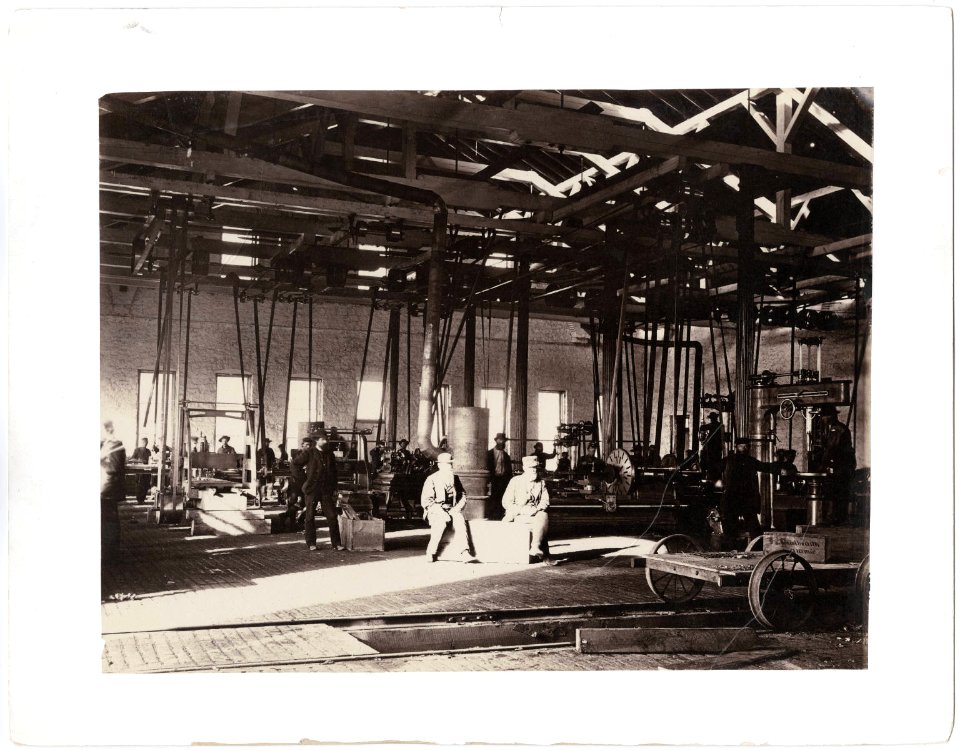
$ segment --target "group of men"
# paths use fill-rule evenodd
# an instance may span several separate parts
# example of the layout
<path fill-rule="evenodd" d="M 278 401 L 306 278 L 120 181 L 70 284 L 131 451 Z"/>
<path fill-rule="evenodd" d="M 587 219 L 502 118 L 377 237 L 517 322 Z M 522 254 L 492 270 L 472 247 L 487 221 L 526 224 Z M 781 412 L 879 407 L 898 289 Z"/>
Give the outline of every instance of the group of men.
<path fill-rule="evenodd" d="M 733 454 L 722 457 L 722 423 L 714 412 L 701 430 L 699 462 L 708 483 L 722 481 L 721 518 L 726 533 L 747 532 L 751 537 L 760 533 L 760 496 L 757 473 L 791 474 L 797 472 L 790 455 L 779 450 L 775 462 L 762 462 L 748 454 L 749 440 L 738 437 Z M 531 533 L 530 557 L 551 562 L 548 541 L 550 496 L 542 475 L 547 461 L 558 453 L 546 454 L 541 443 L 535 443 L 533 453 L 522 458 L 522 473 L 514 476 L 513 463 L 506 449 L 507 437 L 502 431 L 494 437 L 495 446 L 487 452 L 487 468 L 490 474 L 490 503 L 486 516 L 529 526 Z M 334 550 L 342 550 L 336 503 L 337 466 L 332 444 L 321 435 L 319 449 L 317 438 L 305 437 L 290 459 L 290 478 L 286 500 L 292 528 L 302 515 L 306 544 L 309 550 L 318 550 L 315 517 L 317 502 L 329 526 L 330 544 Z M 431 529 L 425 558 L 435 562 L 441 539 L 448 526 L 453 528 L 452 546 L 464 561 L 473 561 L 463 510 L 467 496 L 453 466 L 454 458 L 443 444 L 432 473 L 426 475 L 420 494 L 423 517 Z M 827 474 L 827 495 L 834 500 L 834 523 L 846 522 L 847 501 L 856 461 L 849 430 L 839 421 L 836 408 L 828 405 L 820 410 L 820 444 L 811 457 L 811 469 Z M 121 442 L 113 437 L 113 423 L 104 422 L 105 439 L 101 442 L 101 505 L 105 555 L 115 550 L 120 533 L 116 505 L 122 498 L 126 456 Z M 272 477 L 277 458 L 268 439 L 259 453 L 261 472 L 257 482 L 260 493 Z M 417 464 L 417 456 L 408 452 L 405 438 L 389 458 L 395 472 L 410 472 Z M 130 459 L 144 464 L 152 460 L 145 437 Z M 218 454 L 236 454 L 228 435 L 221 436 Z M 600 463 L 594 443 L 578 464 Z M 381 464 L 385 452 L 380 442 L 372 453 Z"/>
<path fill-rule="evenodd" d="M 475 560 L 470 551 L 466 521 L 463 515 L 466 497 L 463 485 L 453 469 L 453 456 L 445 451 L 437 456 L 437 471 L 427 477 L 421 495 L 424 518 L 430 526 L 430 536 L 426 552 L 426 560 L 432 563 L 436 560 L 442 536 L 448 527 L 452 527 L 453 535 L 450 545 L 464 563 Z M 550 504 L 550 496 L 539 469 L 538 457 L 530 455 L 522 458 L 522 474 L 511 477 L 502 491 L 500 501 L 504 511 L 502 522 L 527 525 L 531 533 L 529 558 L 555 564 L 555 560 L 551 558 L 547 538 L 549 526 L 547 510 Z M 501 468 L 510 466 L 509 458 L 501 445 L 499 449 L 490 449 L 499 452 Z M 505 438 L 497 443 L 505 444 Z"/>
<path fill-rule="evenodd" d="M 797 470 L 793 462 L 795 451 L 779 449 L 774 462 L 763 462 L 749 455 L 749 440 L 743 437 L 736 439 L 734 453 L 722 459 L 715 458 L 720 440 L 705 442 L 701 454 L 701 463 L 706 471 L 708 483 L 719 472 L 722 479 L 722 496 L 719 508 L 725 536 L 729 537 L 745 531 L 751 538 L 760 534 L 761 498 L 758 481 L 758 473 L 774 474 L 781 478 L 781 487 L 792 483 Z M 812 471 L 826 475 L 824 494 L 831 504 L 831 524 L 843 524 L 849 521 L 849 502 L 852 482 L 856 466 L 856 459 L 849 429 L 839 420 L 837 407 L 828 404 L 819 410 L 817 432 L 820 438 L 817 450 L 811 454 L 809 464 Z M 711 421 L 719 424 L 719 419 L 711 416 Z"/>

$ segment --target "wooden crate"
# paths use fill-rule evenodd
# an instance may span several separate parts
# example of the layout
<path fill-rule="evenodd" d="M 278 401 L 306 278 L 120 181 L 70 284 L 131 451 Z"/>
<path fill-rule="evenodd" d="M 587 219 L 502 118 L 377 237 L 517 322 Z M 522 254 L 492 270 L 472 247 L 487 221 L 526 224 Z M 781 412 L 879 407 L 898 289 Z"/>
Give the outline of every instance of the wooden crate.
<path fill-rule="evenodd" d="M 385 551 L 385 532 L 384 519 L 355 519 L 340 515 L 339 520 L 341 542 L 347 550 L 356 551 Z"/>
<path fill-rule="evenodd" d="M 797 534 L 823 536 L 827 541 L 828 561 L 861 561 L 869 551 L 869 529 L 856 527 L 830 527 L 803 525 L 797 525 L 796 530 Z"/>
<path fill-rule="evenodd" d="M 809 562 L 814 563 L 825 563 L 828 559 L 828 541 L 824 536 L 812 534 L 783 532 L 773 532 L 763 533 L 763 551 L 768 552 L 776 550 L 785 550 L 796 552 Z"/>
<path fill-rule="evenodd" d="M 860 560 L 868 553 L 868 531 L 863 529 L 840 527 L 835 528 L 798 525 L 796 533 L 784 532 L 766 532 L 763 536 L 763 550 L 767 552 L 779 549 L 790 550 L 798 553 L 811 563 L 843 562 L 855 562 Z"/>

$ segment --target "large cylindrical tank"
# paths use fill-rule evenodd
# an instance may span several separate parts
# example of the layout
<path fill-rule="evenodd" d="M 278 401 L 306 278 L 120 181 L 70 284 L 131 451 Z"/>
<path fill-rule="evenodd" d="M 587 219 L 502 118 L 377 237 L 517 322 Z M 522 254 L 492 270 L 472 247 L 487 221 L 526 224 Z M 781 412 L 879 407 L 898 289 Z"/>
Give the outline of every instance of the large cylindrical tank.
<path fill-rule="evenodd" d="M 448 444 L 454 459 L 454 468 L 464 486 L 468 499 L 464 512 L 466 518 L 484 518 L 485 501 L 489 494 L 489 475 L 486 464 L 489 409 L 479 407 L 450 407 L 448 417 Z"/>

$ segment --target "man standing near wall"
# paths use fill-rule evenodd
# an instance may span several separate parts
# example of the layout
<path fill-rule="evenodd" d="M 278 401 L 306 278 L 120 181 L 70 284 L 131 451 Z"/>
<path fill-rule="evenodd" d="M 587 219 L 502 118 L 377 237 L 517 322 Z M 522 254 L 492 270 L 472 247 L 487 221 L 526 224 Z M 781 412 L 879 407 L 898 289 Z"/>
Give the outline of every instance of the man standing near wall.
<path fill-rule="evenodd" d="M 762 462 L 748 454 L 749 440 L 742 437 L 736 440 L 734 453 L 727 456 L 723 463 L 723 492 L 720 506 L 725 544 L 735 544 L 741 533 L 746 532 L 751 539 L 761 534 L 759 515 L 761 511 L 761 501 L 758 472 L 777 473 L 781 465 L 775 462 Z"/>
<path fill-rule="evenodd" d="M 487 451 L 487 468 L 491 478 L 491 492 L 487 517 L 493 519 L 499 519 L 502 515 L 502 508 L 501 504 L 504 492 L 513 475 L 511 458 L 504 448 L 508 438 L 501 432 L 495 435 L 495 447 Z"/>
<path fill-rule="evenodd" d="M 306 543 L 309 550 L 317 550 L 315 518 L 316 503 L 319 498 L 323 514 L 328 523 L 331 546 L 334 550 L 342 550 L 335 498 L 335 492 L 337 483 L 336 462 L 332 451 L 324 441 L 323 450 L 317 450 L 315 439 L 308 437 L 303 439 L 300 454 L 295 461 L 303 464 L 305 471 L 305 479 L 302 487 L 306 502 L 305 533 Z"/>
<path fill-rule="evenodd" d="M 145 471 L 136 474 L 137 484 L 136 498 L 138 503 L 144 503 L 151 484 L 151 475 Z M 148 438 L 142 438 L 140 446 L 133 451 L 131 458 L 131 462 L 147 465 L 151 459 L 151 453 L 148 447 Z"/>

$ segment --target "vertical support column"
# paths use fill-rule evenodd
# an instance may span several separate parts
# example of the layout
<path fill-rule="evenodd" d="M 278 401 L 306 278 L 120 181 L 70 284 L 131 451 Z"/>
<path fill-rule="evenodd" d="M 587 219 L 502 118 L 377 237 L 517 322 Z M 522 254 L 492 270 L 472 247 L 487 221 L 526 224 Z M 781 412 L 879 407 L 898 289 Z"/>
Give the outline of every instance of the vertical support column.
<path fill-rule="evenodd" d="M 475 377 L 476 355 L 476 308 L 470 304 L 464 312 L 466 318 L 465 329 L 464 360 L 464 389 L 463 402 L 464 406 L 471 407 L 475 406 Z"/>
<path fill-rule="evenodd" d="M 602 425 L 601 452 L 604 457 L 616 446 L 617 426 L 617 418 L 610 419 L 617 413 L 616 404 L 612 410 L 611 406 L 618 397 L 617 390 L 617 364 L 616 360 L 619 318 L 619 291 L 622 272 L 612 262 L 604 267 L 603 305 L 601 327 L 601 383 L 603 408 L 601 412 Z"/>
<path fill-rule="evenodd" d="M 389 357 L 389 381 L 386 440 L 389 446 L 395 446 L 397 438 L 398 403 L 399 379 L 400 341 L 400 306 L 392 305 L 389 310 L 389 326 L 388 335 Z"/>
<path fill-rule="evenodd" d="M 788 129 L 793 113 L 793 105 L 792 98 L 784 92 L 779 92 L 776 98 L 776 148 L 779 153 L 792 153 L 792 147 L 789 141 Z M 790 229 L 791 225 L 791 206 L 792 194 L 790 189 L 785 189 L 777 192 L 776 199 L 775 222 L 781 226 Z"/>
<path fill-rule="evenodd" d="M 416 179 L 417 165 L 416 130 L 413 125 L 409 123 L 404 123 L 402 131 L 402 152 L 403 174 L 406 179 Z"/>
<path fill-rule="evenodd" d="M 750 168 L 742 168 L 740 176 L 739 202 L 736 221 L 738 240 L 737 313 L 735 371 L 735 430 L 738 437 L 750 436 L 748 378 L 752 370 L 755 338 L 755 327 L 753 306 L 755 283 L 754 256 L 754 210 L 753 195 L 754 177 Z"/>
<path fill-rule="evenodd" d="M 344 113 L 339 116 L 340 127 L 343 129 L 342 136 L 342 150 L 344 169 L 348 171 L 352 170 L 355 153 L 355 140 L 357 128 L 357 116 L 352 113 Z"/>
<path fill-rule="evenodd" d="M 514 287 L 517 303 L 516 364 L 512 410 L 512 424 L 517 443 L 523 453 L 528 453 L 526 444 L 528 433 L 527 425 L 528 379 L 528 352 L 529 330 L 530 294 L 531 287 L 529 275 L 530 263 L 528 258 L 520 258 L 518 262 L 518 279 Z"/>

